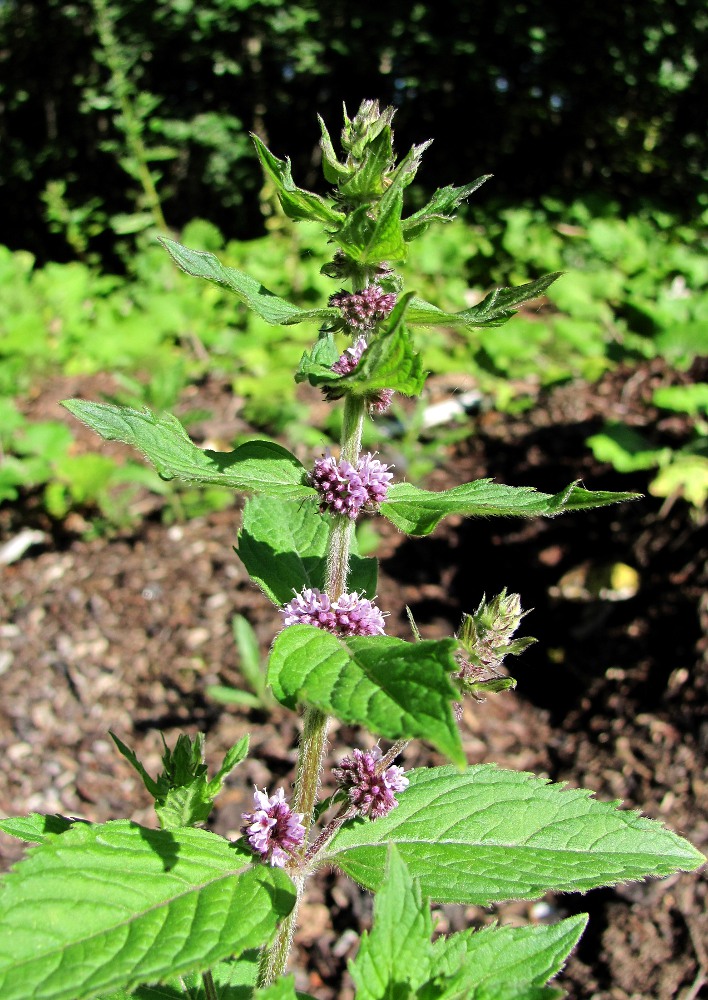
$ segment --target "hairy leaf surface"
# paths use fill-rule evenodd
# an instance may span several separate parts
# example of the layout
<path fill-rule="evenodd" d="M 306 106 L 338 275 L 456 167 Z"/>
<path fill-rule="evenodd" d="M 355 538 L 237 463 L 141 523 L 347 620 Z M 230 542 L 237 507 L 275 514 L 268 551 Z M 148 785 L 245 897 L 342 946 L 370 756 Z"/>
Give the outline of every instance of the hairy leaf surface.
<path fill-rule="evenodd" d="M 387 636 L 340 638 L 310 625 L 293 625 L 284 629 L 276 638 L 269 661 L 268 678 L 276 698 L 287 707 L 294 708 L 299 704 L 311 705 L 350 724 L 363 725 L 375 734 L 391 740 L 417 737 L 426 739 L 456 763 L 464 764 L 459 734 L 451 709 L 451 701 L 459 696 L 449 680 L 449 673 L 458 667 L 452 655 L 457 645 L 454 639 L 409 643 Z"/>
<path fill-rule="evenodd" d="M 387 500 L 381 505 L 380 512 L 400 529 L 408 534 L 420 536 L 429 534 L 444 517 L 454 514 L 469 516 L 555 516 L 562 513 L 602 506 L 637 498 L 639 494 L 585 490 L 574 483 L 553 495 L 541 492 L 531 487 L 514 487 L 495 483 L 490 479 L 483 479 L 439 492 L 427 491 L 408 483 L 394 483 L 389 487 Z"/>
<path fill-rule="evenodd" d="M 232 452 L 224 453 L 200 448 L 191 441 L 180 422 L 171 415 L 157 416 L 147 409 L 139 411 L 129 407 L 72 399 L 64 401 L 62 405 L 106 440 L 117 440 L 133 446 L 142 452 L 164 479 L 176 478 L 200 484 L 218 485 L 242 491 L 262 493 L 289 499 L 316 497 L 316 491 L 305 484 L 305 469 L 294 455 L 278 444 L 268 441 L 245 442 Z"/>
<path fill-rule="evenodd" d="M 332 518 L 326 514 L 320 514 L 315 504 L 306 502 L 285 504 L 280 500 L 270 497 L 260 496 L 249 499 L 244 506 L 242 527 L 239 533 L 237 552 L 249 574 L 274 604 L 281 606 L 290 601 L 294 593 L 313 586 L 324 591 L 327 571 L 327 550 Z M 358 556 L 354 537 L 349 580 L 349 588 L 372 599 L 376 595 L 377 559 Z"/>
<path fill-rule="evenodd" d="M 207 831 L 193 829 L 158 831 L 121 821 L 97 826 L 79 826 L 32 849 L 3 881 L 0 912 L 0 995 L 7 1000 L 80 1000 L 209 967 L 223 958 L 268 942 L 279 920 L 290 912 L 295 897 L 293 884 L 281 869 L 250 865 L 250 854 Z"/>
<path fill-rule="evenodd" d="M 343 827 L 324 851 L 322 862 L 336 865 L 367 888 L 377 890 L 382 883 L 388 842 L 396 843 L 413 877 L 419 878 L 423 892 L 435 901 L 486 905 L 499 900 L 536 898 L 547 891 L 584 891 L 597 886 L 691 870 L 702 862 L 702 855 L 687 842 L 658 823 L 592 798 L 587 791 L 565 789 L 529 774 L 504 770 L 491 765 L 476 765 L 461 774 L 450 766 L 410 771 L 410 786 L 398 796 L 399 807 L 375 822 L 361 821 Z"/>
<path fill-rule="evenodd" d="M 305 310 L 271 292 L 256 279 L 234 268 L 223 265 L 214 255 L 208 252 L 191 250 L 165 237 L 159 238 L 179 267 L 190 275 L 204 278 L 225 285 L 233 291 L 241 301 L 265 321 L 273 325 L 291 325 L 307 320 L 320 320 L 336 318 L 337 310 L 327 307 Z"/>

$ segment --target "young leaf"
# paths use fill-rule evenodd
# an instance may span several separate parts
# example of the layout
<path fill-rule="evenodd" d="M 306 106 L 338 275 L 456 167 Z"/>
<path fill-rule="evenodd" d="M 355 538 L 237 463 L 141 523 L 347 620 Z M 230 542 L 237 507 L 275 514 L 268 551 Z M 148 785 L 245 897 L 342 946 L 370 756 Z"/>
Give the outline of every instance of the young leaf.
<path fill-rule="evenodd" d="M 265 321 L 273 325 L 292 325 L 307 320 L 330 320 L 337 317 L 337 309 L 327 307 L 305 310 L 272 293 L 256 279 L 236 269 L 222 265 L 214 255 L 208 252 L 191 250 L 165 237 L 160 237 L 160 240 L 180 268 L 189 274 L 222 284 L 234 291 L 240 300 Z"/>
<path fill-rule="evenodd" d="M 429 534 L 443 518 L 452 514 L 471 516 L 514 516 L 521 517 L 544 516 L 552 517 L 562 513 L 602 506 L 638 498 L 640 494 L 619 492 L 587 491 L 574 483 L 554 495 L 543 493 L 531 487 L 512 487 L 484 479 L 439 492 L 427 491 L 404 482 L 392 484 L 389 488 L 387 500 L 381 504 L 380 512 L 402 531 L 408 534 L 420 536 Z"/>
<path fill-rule="evenodd" d="M 347 723 L 364 726 L 374 733 L 390 740 L 419 737 L 430 742 L 455 763 L 464 765 L 464 756 L 450 704 L 458 696 L 449 679 L 449 673 L 458 668 L 453 656 L 457 644 L 454 639 L 430 640 L 411 644 L 389 636 L 341 638 L 309 625 L 292 625 L 282 630 L 275 640 L 269 662 L 268 679 L 276 698 L 290 709 L 306 703 Z"/>
<path fill-rule="evenodd" d="M 337 386 L 346 387 L 358 395 L 367 395 L 388 387 L 406 396 L 414 396 L 420 393 L 425 382 L 426 374 L 423 370 L 420 355 L 414 351 L 410 335 L 405 323 L 411 297 L 409 293 L 399 300 L 386 325 L 374 339 L 364 352 L 356 368 L 351 374 L 341 377 Z"/>
<path fill-rule="evenodd" d="M 336 865 L 365 887 L 376 890 L 383 884 L 387 843 L 396 843 L 413 877 L 420 879 L 422 892 L 439 902 L 487 904 L 506 899 L 533 899 L 548 891 L 582 891 L 602 885 L 696 869 L 704 858 L 687 842 L 659 824 L 590 797 L 587 791 L 565 789 L 529 774 L 498 769 L 493 765 L 476 765 L 461 774 L 452 766 L 409 771 L 410 785 L 399 798 L 399 807 L 379 820 L 346 825 L 335 836 L 321 855 L 321 863 Z"/>
<path fill-rule="evenodd" d="M 282 870 L 261 865 L 251 866 L 245 851 L 210 833 L 196 829 L 159 831 L 121 821 L 93 827 L 79 826 L 30 850 L 26 859 L 20 862 L 4 880 L 0 921 L 0 994 L 4 1000 L 22 1000 L 40 996 L 45 1000 L 80 1000 L 206 968 L 226 957 L 268 942 L 280 919 L 289 913 L 295 900 L 294 886 Z"/>
<path fill-rule="evenodd" d="M 47 840 L 49 836 L 63 833 L 70 829 L 75 822 L 86 822 L 81 820 L 77 820 L 59 815 L 48 815 L 33 813 L 26 816 L 11 817 L 0 819 L 0 831 L 8 835 L 29 843 L 41 843 Z"/>
<path fill-rule="evenodd" d="M 447 313 L 422 299 L 414 298 L 409 310 L 408 321 L 411 325 L 424 325 L 463 326 L 469 329 L 502 325 L 514 315 L 518 306 L 541 295 L 556 279 L 562 276 L 562 272 L 555 272 L 533 281 L 511 288 L 496 289 L 487 295 L 481 303 L 457 313 Z"/>
<path fill-rule="evenodd" d="M 294 455 L 276 443 L 268 441 L 252 441 L 244 443 L 233 452 L 223 453 L 199 448 L 190 439 L 179 421 L 171 415 L 157 416 L 147 409 L 139 411 L 129 407 L 72 399 L 63 401 L 62 405 L 106 440 L 117 440 L 136 447 L 152 463 L 163 478 L 177 478 L 195 483 L 225 486 L 237 490 L 262 493 L 287 499 L 301 499 L 317 496 L 316 491 L 304 483 L 305 469 Z"/>
<path fill-rule="evenodd" d="M 478 930 L 469 930 L 436 940 L 433 946 L 433 965 L 439 973 L 451 975 L 461 969 L 463 984 L 469 989 L 487 985 L 523 988 L 543 985 L 560 971 L 565 961 L 582 935 L 588 920 L 587 914 L 579 914 L 554 924 L 521 927 L 491 926 Z"/>
<path fill-rule="evenodd" d="M 396 196 L 386 200 L 382 198 L 375 219 L 370 215 L 370 206 L 363 205 L 351 212 L 340 229 L 332 234 L 332 238 L 344 251 L 348 256 L 361 265 L 370 265 L 387 261 L 397 262 L 406 260 L 407 250 L 401 228 L 402 196 L 399 192 Z"/>
<path fill-rule="evenodd" d="M 405 237 L 408 242 L 418 238 L 426 231 L 432 222 L 449 222 L 453 220 L 455 212 L 459 205 L 483 184 L 487 180 L 493 175 L 484 175 L 469 184 L 462 187 L 447 186 L 436 191 L 430 201 L 420 210 L 402 221 L 402 227 Z"/>
<path fill-rule="evenodd" d="M 363 161 L 356 171 L 348 178 L 339 183 L 340 194 L 350 202 L 369 202 L 380 197 L 384 191 L 384 176 L 394 162 L 392 146 L 392 135 L 390 127 L 385 127 L 366 148 Z"/>
<path fill-rule="evenodd" d="M 331 531 L 331 517 L 318 511 L 314 504 L 306 503 L 284 505 L 281 501 L 266 497 L 255 497 L 246 502 L 236 551 L 250 575 L 274 604 L 281 606 L 306 587 L 325 590 L 328 539 Z M 377 559 L 357 556 L 354 538 L 349 579 L 350 589 L 373 599 L 376 594 L 377 572 Z"/>
<path fill-rule="evenodd" d="M 353 169 L 340 162 L 337 157 L 328 130 L 322 117 L 318 115 L 318 120 L 320 125 L 322 136 L 320 143 L 322 151 L 322 166 L 325 179 L 330 183 L 334 185 L 344 182 L 351 176 Z"/>
<path fill-rule="evenodd" d="M 392 844 L 388 851 L 382 889 L 375 897 L 373 926 L 370 932 L 363 934 L 356 958 L 348 966 L 355 984 L 357 1000 L 385 1000 L 397 996 L 413 996 L 418 989 L 431 978 L 432 964 L 432 919 L 428 902 L 422 899 L 419 884 L 412 879 L 396 848 Z M 457 970 L 450 970 L 449 975 Z"/>
<path fill-rule="evenodd" d="M 337 226 L 345 220 L 344 214 L 336 210 L 321 196 L 297 187 L 292 179 L 290 159 L 283 161 L 272 154 L 256 135 L 251 135 L 257 155 L 265 173 L 274 182 L 279 200 L 286 215 L 293 220 L 311 220 Z"/>

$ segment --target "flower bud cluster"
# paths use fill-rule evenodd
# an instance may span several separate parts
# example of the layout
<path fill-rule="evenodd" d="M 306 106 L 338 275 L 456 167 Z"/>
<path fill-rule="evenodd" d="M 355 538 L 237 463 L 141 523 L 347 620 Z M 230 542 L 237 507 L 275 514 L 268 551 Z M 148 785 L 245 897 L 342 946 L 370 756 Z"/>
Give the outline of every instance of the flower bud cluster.
<path fill-rule="evenodd" d="M 298 594 L 281 610 L 285 626 L 297 624 L 309 624 L 334 634 L 348 636 L 367 636 L 384 634 L 384 614 L 370 600 L 359 596 L 357 592 L 341 595 L 335 602 L 325 593 L 316 588 L 306 588 Z"/>
<path fill-rule="evenodd" d="M 498 674 L 504 659 L 509 655 L 518 655 L 536 640 L 530 637 L 512 639 L 526 613 L 521 610 L 520 595 L 508 594 L 505 589 L 488 603 L 484 598 L 473 615 L 464 614 L 458 639 L 460 646 L 458 657 L 461 667 L 460 679 L 475 682 L 487 673 Z"/>
<path fill-rule="evenodd" d="M 355 330 L 364 330 L 373 329 L 376 323 L 386 318 L 392 311 L 395 306 L 397 296 L 393 293 L 386 293 L 379 285 L 373 284 L 362 290 L 352 293 L 341 291 L 330 297 L 328 305 L 342 309 L 342 317 L 347 326 Z"/>
<path fill-rule="evenodd" d="M 409 780 L 404 776 L 402 767 L 392 766 L 377 773 L 377 767 L 382 755 L 379 747 L 375 747 L 370 751 L 365 752 L 354 748 L 350 757 L 345 757 L 332 773 L 341 787 L 347 792 L 350 802 L 355 806 L 360 814 L 378 818 L 385 815 L 398 805 L 393 792 L 401 791 L 408 786 Z"/>
<path fill-rule="evenodd" d="M 276 793 L 269 798 L 264 790 L 260 791 L 256 788 L 254 795 L 254 811 L 242 814 L 243 825 L 242 831 L 246 836 L 253 850 L 261 856 L 261 860 L 266 861 L 273 867 L 284 867 L 287 860 L 303 843 L 306 830 L 302 824 L 302 814 L 294 813 L 286 803 L 283 789 L 279 788 Z"/>
<path fill-rule="evenodd" d="M 315 462 L 314 468 L 309 476 L 310 483 L 320 494 L 322 505 L 337 514 L 342 514 L 354 519 L 365 505 L 378 505 L 386 499 L 388 484 L 394 475 L 388 471 L 388 466 L 368 453 L 357 460 L 356 468 L 346 460 L 337 460 L 329 454 Z"/>

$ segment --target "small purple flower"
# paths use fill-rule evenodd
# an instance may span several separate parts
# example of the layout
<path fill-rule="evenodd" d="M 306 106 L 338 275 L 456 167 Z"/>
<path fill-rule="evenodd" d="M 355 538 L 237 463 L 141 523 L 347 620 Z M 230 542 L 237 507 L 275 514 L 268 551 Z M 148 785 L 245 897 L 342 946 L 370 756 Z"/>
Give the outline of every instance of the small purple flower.
<path fill-rule="evenodd" d="M 387 471 L 389 467 L 374 457 L 370 452 L 361 457 L 357 465 L 357 471 L 364 488 L 367 493 L 369 502 L 377 505 L 383 502 L 386 498 L 389 482 L 393 479 L 393 474 Z"/>
<path fill-rule="evenodd" d="M 390 407 L 394 394 L 394 390 L 386 388 L 367 398 L 370 414 L 380 414 L 386 412 Z"/>
<path fill-rule="evenodd" d="M 328 305 L 341 308 L 343 321 L 351 328 L 355 330 L 366 330 L 371 329 L 380 321 L 386 318 L 391 312 L 395 306 L 397 296 L 393 293 L 386 293 L 379 285 L 373 284 L 362 290 L 352 293 L 342 291 L 330 297 Z"/>
<path fill-rule="evenodd" d="M 284 867 L 287 860 L 304 842 L 305 829 L 301 822 L 303 814 L 294 813 L 286 803 L 283 789 L 279 788 L 276 793 L 269 798 L 265 791 L 261 792 L 256 788 L 254 795 L 254 811 L 242 814 L 243 825 L 242 830 L 254 851 L 260 855 L 263 862 L 268 861 L 272 867 Z"/>
<path fill-rule="evenodd" d="M 310 482 L 319 493 L 323 504 L 337 514 L 344 514 L 354 519 L 370 498 L 368 493 L 357 470 L 346 460 L 337 461 L 328 453 L 325 457 L 317 460 L 310 475 Z"/>
<path fill-rule="evenodd" d="M 346 460 L 337 461 L 328 453 L 322 458 L 317 460 L 309 477 L 310 484 L 319 492 L 322 505 L 337 514 L 343 514 L 354 520 L 364 505 L 377 506 L 386 499 L 388 485 L 394 474 L 387 472 L 388 466 L 376 459 L 370 452 L 358 459 L 356 469 Z"/>
<path fill-rule="evenodd" d="M 399 804 L 393 793 L 404 790 L 410 782 L 404 775 L 402 767 L 392 766 L 377 774 L 377 766 L 382 756 L 380 749 L 375 747 L 370 751 L 361 751 L 355 748 L 350 757 L 345 757 L 337 768 L 332 772 L 341 788 L 347 791 L 350 801 L 358 810 L 361 815 L 368 815 L 373 819 L 384 816 Z"/>
<path fill-rule="evenodd" d="M 342 634 L 348 636 L 385 634 L 384 613 L 369 600 L 354 592 L 350 594 L 342 594 L 334 604 L 337 618 L 337 631 Z"/>
<path fill-rule="evenodd" d="M 384 614 L 369 600 L 359 596 L 356 592 L 341 595 L 336 601 L 331 602 L 329 596 L 315 588 L 306 588 L 292 599 L 281 611 L 285 626 L 296 624 L 309 624 L 334 634 L 347 636 L 384 634 Z"/>
<path fill-rule="evenodd" d="M 325 593 L 321 593 L 318 588 L 305 588 L 301 593 L 296 595 L 282 610 L 284 617 L 284 625 L 301 624 L 310 624 L 328 631 L 334 631 L 337 623 L 336 616 L 331 604 L 329 596 Z"/>
<path fill-rule="evenodd" d="M 367 346 L 366 340 L 361 336 L 352 346 L 346 349 L 332 367 L 332 371 L 341 375 L 346 375 L 355 370 Z"/>

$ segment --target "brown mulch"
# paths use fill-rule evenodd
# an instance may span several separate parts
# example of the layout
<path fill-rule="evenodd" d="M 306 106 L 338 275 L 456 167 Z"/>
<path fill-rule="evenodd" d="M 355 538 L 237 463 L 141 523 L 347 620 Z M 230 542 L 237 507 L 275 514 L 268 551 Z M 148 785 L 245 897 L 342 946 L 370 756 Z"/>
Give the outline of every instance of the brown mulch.
<path fill-rule="evenodd" d="M 542 521 L 449 519 L 430 539 L 409 540 L 376 521 L 382 537 L 379 604 L 390 611 L 388 632 L 409 636 L 404 604 L 410 606 L 425 637 L 450 634 L 481 598 L 508 586 L 532 609 L 523 627 L 540 641 L 510 666 L 519 683 L 516 691 L 466 706 L 461 730 L 469 760 L 528 770 L 592 790 L 663 821 L 705 851 L 708 846 L 706 663 L 708 658 L 707 537 L 705 522 L 681 498 L 665 501 L 650 497 L 633 503 Z M 265 652 L 279 623 L 278 614 L 249 582 L 232 549 L 240 515 L 234 508 L 183 524 L 162 525 L 157 510 L 135 527 L 109 539 L 81 537 L 81 518 L 51 525 L 32 496 L 0 512 L 0 544 L 27 525 L 46 531 L 45 541 L 0 571 L 0 808 L 6 815 L 32 811 L 83 816 L 98 822 L 124 815 L 147 825 L 155 822 L 143 784 L 110 743 L 109 729 L 135 748 L 150 772 L 159 770 L 162 731 L 171 744 L 180 731 L 205 731 L 212 770 L 228 747 L 249 731 L 252 751 L 220 798 L 213 828 L 234 835 L 254 784 L 270 786 L 292 780 L 298 720 L 280 708 L 271 713 L 219 706 L 204 694 L 211 683 L 242 685 L 230 625 L 235 612 L 248 616 Z M 585 910 L 591 924 L 560 980 L 572 997 L 602 1000 L 708 997 L 706 877 L 696 874 L 495 908 L 435 907 L 440 931 L 498 919 L 507 922 L 539 921 Z M 487 475 L 512 485 L 532 485 L 552 493 L 578 478 L 590 489 L 647 489 L 647 474 L 623 477 L 596 463 L 583 441 L 607 419 L 623 420 L 670 444 L 687 439 L 686 422 L 651 409 L 651 393 L 655 385 L 689 379 L 654 362 L 606 376 L 598 386 L 566 385 L 544 395 L 534 409 L 514 418 L 486 410 L 470 418 L 470 438 L 448 449 L 428 484 L 437 490 Z M 323 998 L 353 996 L 346 965 L 371 917 L 371 898 L 341 876 L 322 874 L 305 903 L 295 958 L 299 987 Z M 200 429 L 204 436 L 223 434 L 224 412 L 238 419 L 228 386 L 210 384 L 188 406 L 208 405 L 219 418 Z M 56 382 L 27 404 L 29 414 L 62 419 L 54 400 L 104 387 Z M 591 586 L 617 563 L 630 568 L 629 592 Z M 333 748 L 370 744 L 368 735 L 334 724 Z M 405 753 L 406 766 L 441 762 L 424 745 L 414 744 Z M 22 845 L 2 836 L 0 859 L 5 869 L 21 855 Z"/>

